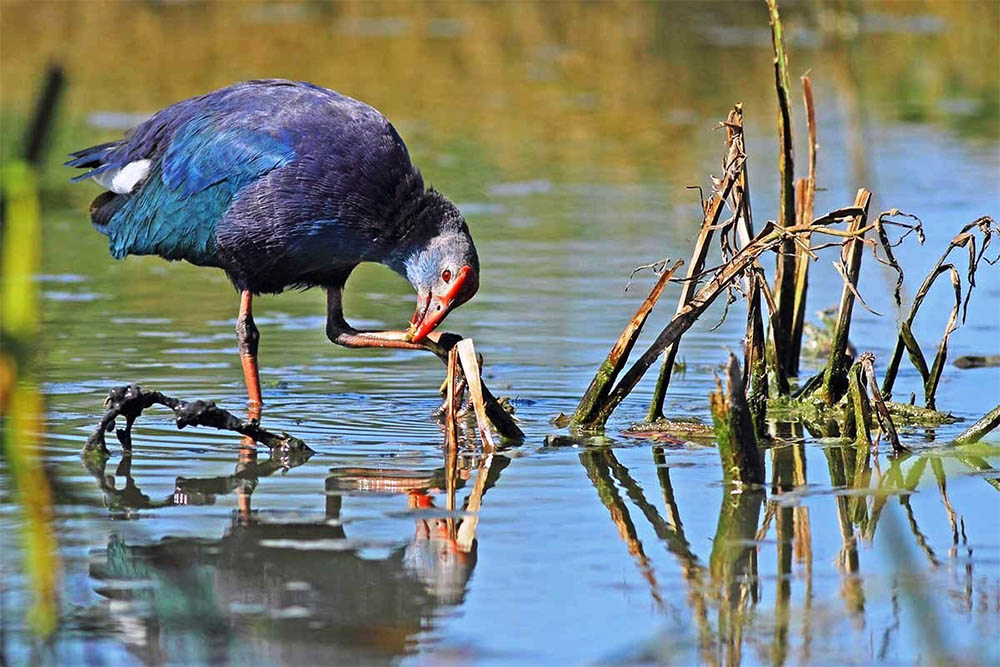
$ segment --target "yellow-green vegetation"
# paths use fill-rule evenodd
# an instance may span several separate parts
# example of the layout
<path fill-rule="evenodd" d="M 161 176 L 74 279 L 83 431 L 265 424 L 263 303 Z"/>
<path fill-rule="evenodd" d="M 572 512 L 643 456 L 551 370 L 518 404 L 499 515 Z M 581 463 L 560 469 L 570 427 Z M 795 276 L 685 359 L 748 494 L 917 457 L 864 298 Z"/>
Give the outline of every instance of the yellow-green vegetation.
<path fill-rule="evenodd" d="M 34 277 L 39 264 L 41 227 L 36 179 L 33 169 L 24 161 L 5 162 L 0 174 L 6 210 L 0 278 L 0 308 L 3 314 L 0 326 L 0 413 L 3 417 L 3 455 L 23 515 L 21 540 L 24 568 L 30 582 L 35 601 L 27 615 L 31 626 L 39 635 L 47 636 L 55 630 L 58 619 L 57 586 L 59 574 L 59 561 L 56 540 L 51 528 L 52 510 L 51 490 L 39 457 L 42 405 L 36 370 L 34 343 L 39 327 L 38 297 Z"/>

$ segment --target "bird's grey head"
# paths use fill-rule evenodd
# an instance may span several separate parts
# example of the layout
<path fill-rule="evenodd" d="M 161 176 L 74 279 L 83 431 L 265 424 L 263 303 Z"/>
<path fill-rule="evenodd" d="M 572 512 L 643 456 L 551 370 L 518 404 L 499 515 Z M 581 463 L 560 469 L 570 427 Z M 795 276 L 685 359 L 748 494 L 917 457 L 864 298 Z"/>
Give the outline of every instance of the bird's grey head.
<path fill-rule="evenodd" d="M 427 194 L 435 198 L 428 212 L 434 216 L 432 230 L 404 261 L 405 275 L 417 292 L 417 306 L 411 325 L 412 340 L 419 342 L 439 324 L 450 311 L 466 302 L 476 294 L 479 286 L 479 262 L 477 253 L 467 225 L 457 207 L 432 189 Z"/>

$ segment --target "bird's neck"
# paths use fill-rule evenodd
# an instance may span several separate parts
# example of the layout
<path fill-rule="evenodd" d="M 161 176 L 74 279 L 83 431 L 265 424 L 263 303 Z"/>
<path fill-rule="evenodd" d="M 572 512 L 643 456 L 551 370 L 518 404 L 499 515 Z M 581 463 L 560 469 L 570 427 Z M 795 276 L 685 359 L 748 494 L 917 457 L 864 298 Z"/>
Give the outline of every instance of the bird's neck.
<path fill-rule="evenodd" d="M 407 265 L 431 240 L 445 231 L 449 223 L 451 210 L 456 210 L 453 204 L 437 191 L 432 189 L 424 190 L 415 192 L 398 210 L 388 227 L 392 232 L 391 237 L 387 238 L 386 253 L 383 263 L 401 275 L 407 277 Z"/>

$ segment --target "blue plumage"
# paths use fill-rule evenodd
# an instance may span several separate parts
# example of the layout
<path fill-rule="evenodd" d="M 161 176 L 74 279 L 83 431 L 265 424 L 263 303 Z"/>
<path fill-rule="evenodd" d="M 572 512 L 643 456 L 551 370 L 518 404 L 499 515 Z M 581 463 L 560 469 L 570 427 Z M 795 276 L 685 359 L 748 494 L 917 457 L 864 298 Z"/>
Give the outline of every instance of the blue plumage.
<path fill-rule="evenodd" d="M 215 237 L 217 225 L 231 205 L 235 196 L 246 186 L 270 171 L 293 160 L 296 156 L 291 147 L 264 133 L 245 128 L 221 127 L 210 117 L 197 117 L 178 129 L 159 163 L 152 170 L 138 196 L 130 197 L 101 230 L 109 236 L 112 255 L 120 259 L 129 254 L 156 254 L 168 259 L 186 259 L 197 264 L 218 265 Z"/>

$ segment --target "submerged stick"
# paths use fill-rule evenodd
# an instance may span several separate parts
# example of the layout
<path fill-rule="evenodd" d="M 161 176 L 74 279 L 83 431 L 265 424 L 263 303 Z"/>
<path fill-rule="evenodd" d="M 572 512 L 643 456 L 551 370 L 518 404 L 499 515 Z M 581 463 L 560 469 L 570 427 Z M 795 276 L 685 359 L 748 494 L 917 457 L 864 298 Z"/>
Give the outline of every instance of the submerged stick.
<path fill-rule="evenodd" d="M 764 464 L 758 445 L 739 365 L 735 356 L 731 353 L 725 370 L 726 380 L 725 391 L 720 379 L 716 377 L 717 389 L 710 394 L 711 409 L 725 481 L 746 484 L 763 484 L 765 480 Z"/>
<path fill-rule="evenodd" d="M 969 444 L 977 442 L 983 437 L 991 431 L 1000 426 L 1000 404 L 990 411 L 974 424 L 964 431 L 951 443 L 955 445 Z"/>
<path fill-rule="evenodd" d="M 457 351 L 458 359 L 461 364 L 468 385 L 470 400 L 474 410 L 478 431 L 483 444 L 484 453 L 491 453 L 495 451 L 495 445 L 491 434 L 485 406 L 481 380 L 481 371 L 472 339 L 464 339 L 455 346 L 454 351 Z"/>
<path fill-rule="evenodd" d="M 595 411 L 606 398 L 625 363 L 648 317 L 667 283 L 684 261 L 679 260 L 670 269 L 664 268 L 659 279 L 621 334 L 605 360 L 599 368 L 573 415 L 571 423 L 579 425 L 592 423 L 595 417 Z"/>
<path fill-rule="evenodd" d="M 828 406 L 835 404 L 846 391 L 846 378 L 850 362 L 847 354 L 848 338 L 860 271 L 863 246 L 863 236 L 848 241 L 842 251 L 842 260 L 845 281 L 834 331 L 829 359 L 824 373 L 823 384 L 819 393 Z M 850 221 L 848 232 L 862 232 L 865 227 L 871 195 L 869 191 L 863 188 L 858 191 L 854 206 L 862 211 Z"/>
<path fill-rule="evenodd" d="M 134 423 L 144 410 L 155 404 L 164 405 L 175 413 L 178 430 L 189 426 L 204 426 L 236 432 L 267 446 L 273 450 L 288 451 L 312 451 L 303 441 L 284 432 L 276 434 L 260 427 L 255 421 L 242 420 L 223 408 L 219 408 L 214 402 L 197 400 L 188 402 L 165 395 L 157 391 L 146 391 L 137 385 L 125 385 L 111 390 L 105 402 L 106 412 L 84 447 L 84 452 L 97 452 L 104 456 L 109 454 L 106 446 L 105 433 L 114 430 L 118 416 L 126 419 L 126 427 L 115 432 L 125 451 L 131 450 L 131 430 Z"/>

